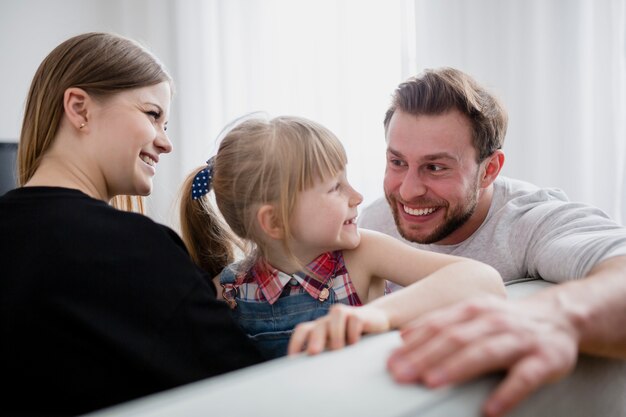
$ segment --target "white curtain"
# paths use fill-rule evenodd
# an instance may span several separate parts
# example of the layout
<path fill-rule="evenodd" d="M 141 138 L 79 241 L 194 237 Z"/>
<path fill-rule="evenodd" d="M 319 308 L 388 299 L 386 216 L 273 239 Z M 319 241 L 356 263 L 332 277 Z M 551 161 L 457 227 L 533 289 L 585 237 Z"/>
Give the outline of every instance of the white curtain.
<path fill-rule="evenodd" d="M 407 1 L 322 0 L 308 1 L 277 0 L 184 0 L 176 2 L 177 52 L 176 76 L 178 87 L 175 109 L 180 115 L 180 124 L 176 132 L 177 157 L 181 159 L 181 169 L 186 172 L 203 162 L 216 151 L 215 140 L 223 126 L 237 117 L 253 111 L 265 111 L 272 116 L 289 114 L 306 117 L 319 122 L 331 129 L 344 143 L 349 156 L 348 175 L 354 186 L 364 194 L 366 202 L 370 202 L 381 192 L 385 147 L 382 121 L 391 93 L 406 71 L 402 68 L 407 26 L 412 23 L 412 14 L 405 9 L 413 4 Z"/>
<path fill-rule="evenodd" d="M 334 131 L 346 146 L 349 160 L 348 173 L 352 184 L 365 195 L 365 204 L 382 194 L 385 149 L 382 119 L 396 84 L 428 67 L 454 66 L 472 75 L 500 97 L 509 111 L 510 122 L 505 147 L 507 158 L 503 174 L 565 190 L 571 199 L 597 205 L 619 221 L 626 219 L 626 137 L 625 0 L 370 0 L 180 0 L 162 3 L 170 15 L 168 27 L 160 28 L 169 32 L 169 65 L 176 79 L 177 88 L 170 132 L 176 148 L 166 165 L 167 182 L 157 177 L 155 193 L 163 201 L 170 201 L 186 173 L 215 153 L 215 139 L 224 124 L 248 112 L 262 110 L 274 115 L 287 114 L 300 115 L 320 122 Z M 173 205 L 156 204 L 160 220 L 175 224 L 171 215 Z"/>

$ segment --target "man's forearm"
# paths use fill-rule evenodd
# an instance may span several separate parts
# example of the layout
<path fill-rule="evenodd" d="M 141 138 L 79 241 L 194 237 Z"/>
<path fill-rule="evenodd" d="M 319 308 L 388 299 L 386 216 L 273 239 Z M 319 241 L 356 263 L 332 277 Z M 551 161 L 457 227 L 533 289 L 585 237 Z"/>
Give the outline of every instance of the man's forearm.
<path fill-rule="evenodd" d="M 537 294 L 537 298 L 546 298 L 558 308 L 565 312 L 572 325 L 578 330 L 580 351 L 597 355 L 626 358 L 626 298 L 626 255 L 608 259 L 594 267 L 586 278 L 559 285 Z"/>

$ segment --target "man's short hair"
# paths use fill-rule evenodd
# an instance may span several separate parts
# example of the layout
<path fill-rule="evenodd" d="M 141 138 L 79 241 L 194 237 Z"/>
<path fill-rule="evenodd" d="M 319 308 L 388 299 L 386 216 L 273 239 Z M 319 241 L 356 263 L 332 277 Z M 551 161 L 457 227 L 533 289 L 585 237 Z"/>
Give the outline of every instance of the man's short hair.
<path fill-rule="evenodd" d="M 412 115 L 438 115 L 456 109 L 468 118 L 472 126 L 473 140 L 473 145 L 477 152 L 478 163 L 482 161 L 503 145 L 507 127 L 508 119 L 506 111 L 497 98 L 482 87 L 470 76 L 454 68 L 441 68 L 437 69 L 428 69 L 416 77 L 412 77 L 400 84 L 393 94 L 392 103 L 387 112 L 384 120 L 385 132 L 387 132 L 390 121 L 395 111 L 399 110 Z"/>

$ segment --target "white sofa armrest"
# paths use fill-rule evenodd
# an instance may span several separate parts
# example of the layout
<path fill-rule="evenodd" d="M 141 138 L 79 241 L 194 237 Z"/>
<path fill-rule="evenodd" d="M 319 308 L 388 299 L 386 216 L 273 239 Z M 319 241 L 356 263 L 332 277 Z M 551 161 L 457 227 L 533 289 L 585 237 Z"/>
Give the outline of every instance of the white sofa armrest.
<path fill-rule="evenodd" d="M 400 344 L 399 334 L 395 331 L 384 334 L 367 337 L 361 342 L 348 348 L 311 357 L 305 356 L 283 358 L 214 378 L 202 381 L 91 414 L 90 417 L 145 417 L 228 416 L 317 417 L 324 416 L 359 417 L 408 416 L 431 417 L 481 417 L 480 405 L 503 375 L 487 376 L 456 387 L 430 390 L 417 384 L 401 385 L 395 383 L 386 370 L 386 361 L 391 351 Z M 581 355 L 575 371 L 560 382 L 543 387 L 512 413 L 510 417 L 529 417 L 544 416 L 557 417 L 626 416 L 626 361 L 604 359 Z M 537 279 L 511 284 L 506 288 L 512 298 L 524 296 L 552 284 Z"/>

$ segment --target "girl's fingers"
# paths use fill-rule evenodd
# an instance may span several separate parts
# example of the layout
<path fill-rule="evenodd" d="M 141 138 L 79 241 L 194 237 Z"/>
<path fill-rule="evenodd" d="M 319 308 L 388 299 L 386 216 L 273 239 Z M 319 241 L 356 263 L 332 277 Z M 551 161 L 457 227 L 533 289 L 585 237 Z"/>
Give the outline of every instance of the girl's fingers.
<path fill-rule="evenodd" d="M 364 322 L 357 317 L 353 316 L 348 319 L 347 328 L 347 344 L 353 344 L 359 341 L 364 330 Z"/>
<path fill-rule="evenodd" d="M 358 342 L 365 331 L 372 332 L 379 332 L 389 330 L 389 319 L 384 312 L 374 309 L 367 309 L 363 307 L 356 308 L 339 304 L 332 307 L 327 315 L 314 321 L 299 324 L 295 328 L 288 345 L 288 354 L 292 355 L 304 351 L 310 354 L 316 354 L 321 352 L 327 347 L 334 350 L 343 348 L 348 344 L 352 344 Z"/>
<path fill-rule="evenodd" d="M 326 317 L 328 321 L 327 321 L 329 345 L 330 349 L 339 349 L 344 347 L 346 342 L 346 323 L 349 319 L 351 313 L 349 308 L 347 306 L 339 305 L 334 305 L 331 309 Z"/>
<path fill-rule="evenodd" d="M 328 315 L 313 322 L 311 330 L 309 331 L 307 343 L 306 352 L 311 355 L 319 354 L 324 351 L 327 342 L 329 329 L 329 321 L 327 320 Z"/>
<path fill-rule="evenodd" d="M 295 327 L 290 339 L 288 346 L 288 355 L 293 355 L 304 351 L 309 334 L 314 322 L 307 322 L 299 324 Z"/>

